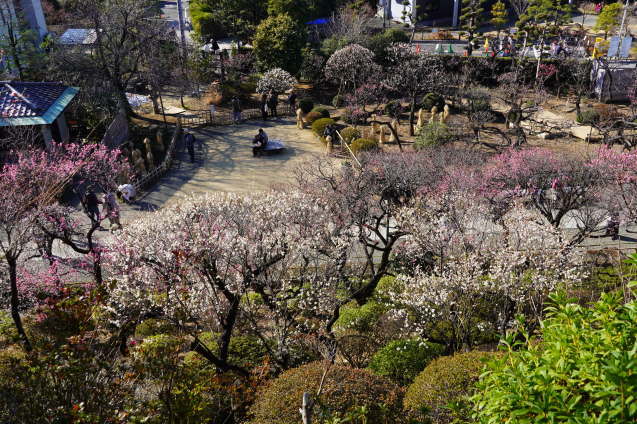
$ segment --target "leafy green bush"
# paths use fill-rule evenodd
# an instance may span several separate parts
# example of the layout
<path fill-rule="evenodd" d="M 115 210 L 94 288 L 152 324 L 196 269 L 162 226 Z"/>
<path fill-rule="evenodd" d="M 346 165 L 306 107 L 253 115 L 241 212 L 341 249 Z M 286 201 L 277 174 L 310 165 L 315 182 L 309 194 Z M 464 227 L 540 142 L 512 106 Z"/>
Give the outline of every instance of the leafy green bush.
<path fill-rule="evenodd" d="M 411 382 L 427 365 L 433 359 L 441 355 L 444 351 L 444 347 L 438 344 L 428 342 L 420 338 L 414 338 L 403 340 L 394 340 L 378 351 L 372 358 L 370 362 L 369 367 L 375 374 L 387 377 L 401 385 L 405 385 Z"/>
<path fill-rule="evenodd" d="M 588 125 L 592 124 L 599 120 L 600 116 L 599 112 L 593 109 L 588 109 L 590 110 L 585 110 L 583 111 L 577 116 L 576 121 L 581 124 Z"/>
<path fill-rule="evenodd" d="M 267 354 L 267 349 L 259 338 L 252 336 L 244 335 L 246 336 L 234 336 L 231 340 L 229 346 L 229 362 L 238 366 L 249 369 L 262 364 L 266 358 Z M 214 353 L 218 353 L 217 333 L 204 332 L 199 335 L 199 339 Z M 199 355 L 195 353 L 189 353 L 190 356 Z"/>
<path fill-rule="evenodd" d="M 333 125 L 335 122 L 333 119 L 329 118 L 322 118 L 315 120 L 312 124 L 312 132 L 319 137 L 323 137 L 324 132 L 326 127 L 329 125 Z"/>
<path fill-rule="evenodd" d="M 174 332 L 175 328 L 174 326 L 164 320 L 157 319 L 151 318 L 143 321 L 136 327 L 135 332 L 135 337 L 139 339 L 144 339 L 147 337 L 153 336 L 161 334 L 170 334 Z"/>
<path fill-rule="evenodd" d="M 304 114 L 310 113 L 311 111 L 314 107 L 314 103 L 311 99 L 307 98 L 303 98 L 298 101 L 298 105 L 301 110 L 302 110 Z"/>
<path fill-rule="evenodd" d="M 335 325 L 338 328 L 345 330 L 352 330 L 361 333 L 366 333 L 372 331 L 378 320 L 387 310 L 386 306 L 374 301 L 370 301 L 361 306 L 359 306 L 355 301 L 341 307 L 339 318 Z"/>
<path fill-rule="evenodd" d="M 417 136 L 414 145 L 417 150 L 435 146 L 442 145 L 452 140 L 452 134 L 446 124 L 435 121 L 426 124 L 420 131 Z"/>
<path fill-rule="evenodd" d="M 356 128 L 352 127 L 348 127 L 340 131 L 340 133 L 345 142 L 350 143 L 354 140 L 361 137 L 361 131 Z"/>
<path fill-rule="evenodd" d="M 336 107 L 334 108 L 339 108 L 343 106 L 345 102 L 345 100 L 343 96 L 341 95 L 335 95 L 332 100 L 332 106 Z"/>
<path fill-rule="evenodd" d="M 323 422 L 332 417 L 350 412 L 356 407 L 366 407 L 368 411 L 366 416 L 368 424 L 378 424 L 395 421 L 399 416 L 402 394 L 400 388 L 384 378 L 376 376 L 368 371 L 324 362 L 314 362 L 297 368 L 286 371 L 268 385 L 258 391 L 255 402 L 250 411 L 252 417 L 249 424 L 296 424 L 300 422 L 299 409 L 304 391 L 315 395 L 326 368 L 329 367 L 323 383 L 321 395 L 316 401 L 315 414 L 318 422 Z"/>
<path fill-rule="evenodd" d="M 378 141 L 376 140 L 364 138 L 358 138 L 352 142 L 350 146 L 353 153 L 356 154 L 360 152 L 373 151 L 379 149 Z"/>
<path fill-rule="evenodd" d="M 322 119 L 323 117 L 321 113 L 312 111 L 313 112 L 309 112 L 304 118 L 307 123 L 312 124 L 316 121 Z"/>
<path fill-rule="evenodd" d="M 450 403 L 462 403 L 466 397 L 473 393 L 474 387 L 485 365 L 484 361 L 493 357 L 497 354 L 487 352 L 473 351 L 465 353 L 458 353 L 452 356 L 444 356 L 433 360 L 415 379 L 407 390 L 404 401 L 404 408 L 415 418 L 423 419 L 427 418 L 435 423 L 451 423 L 455 417 L 453 413 L 445 407 Z"/>
<path fill-rule="evenodd" d="M 440 112 L 445 104 L 444 99 L 442 96 L 436 93 L 427 93 L 422 99 L 421 103 L 421 107 L 429 112 L 435 105 Z"/>
<path fill-rule="evenodd" d="M 325 107 L 317 106 L 315 107 L 314 107 L 310 113 L 316 112 L 320 114 L 322 118 L 328 118 L 330 117 L 330 113 L 329 112 Z"/>
<path fill-rule="evenodd" d="M 520 339 L 519 335 L 513 335 L 506 340 L 509 356 L 489 365 L 489 371 L 477 384 L 478 391 L 472 399 L 475 413 L 474 417 L 479 423 L 518 422 L 626 423 L 637 421 L 637 348 L 637 301 L 624 303 L 622 293 L 614 294 L 603 294 L 600 300 L 591 306 L 582 306 L 574 303 L 575 299 L 568 299 L 565 294 L 552 295 L 553 306 L 547 308 L 547 316 L 537 337 L 522 334 L 524 341 L 513 342 Z"/>

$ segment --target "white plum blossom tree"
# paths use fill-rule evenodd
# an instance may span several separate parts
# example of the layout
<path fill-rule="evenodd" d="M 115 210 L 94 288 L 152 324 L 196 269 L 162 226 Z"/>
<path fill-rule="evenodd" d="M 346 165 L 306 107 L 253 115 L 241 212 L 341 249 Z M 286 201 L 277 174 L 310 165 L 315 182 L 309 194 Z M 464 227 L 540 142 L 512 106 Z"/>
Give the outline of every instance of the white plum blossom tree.
<path fill-rule="evenodd" d="M 266 72 L 260 80 L 258 81 L 256 91 L 259 93 L 266 93 L 270 91 L 277 93 L 281 93 L 293 88 L 298 81 L 288 72 L 280 68 L 275 68 Z"/>
<path fill-rule="evenodd" d="M 339 83 L 339 93 L 344 89 L 349 89 L 353 92 L 373 75 L 380 75 L 381 69 L 374 61 L 374 53 L 368 49 L 358 44 L 351 44 L 333 53 L 327 61 L 324 70 L 326 78 Z"/>

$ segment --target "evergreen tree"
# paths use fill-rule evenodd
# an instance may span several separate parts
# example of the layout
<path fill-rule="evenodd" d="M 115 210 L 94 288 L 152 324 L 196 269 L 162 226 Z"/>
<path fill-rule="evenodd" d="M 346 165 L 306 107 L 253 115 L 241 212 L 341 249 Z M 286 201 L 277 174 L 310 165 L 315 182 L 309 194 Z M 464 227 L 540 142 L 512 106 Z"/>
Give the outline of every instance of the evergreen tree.
<path fill-rule="evenodd" d="M 483 22 L 484 4 L 486 0 L 463 0 L 462 5 L 462 10 L 463 14 L 459 17 L 462 24 L 462 28 L 467 32 L 469 41 L 473 39 L 474 34 L 477 30 L 482 22 Z"/>
<path fill-rule="evenodd" d="M 497 36 L 499 39 L 499 35 L 502 28 L 507 23 L 508 19 L 508 13 L 505 4 L 500 0 L 499 0 L 491 7 L 491 18 L 490 22 L 497 28 Z"/>
<path fill-rule="evenodd" d="M 598 17 L 594 30 L 600 30 L 604 31 L 604 38 L 606 39 L 609 32 L 613 31 L 615 27 L 619 25 L 619 21 L 623 7 L 621 3 L 614 3 L 603 6 L 602 10 Z"/>

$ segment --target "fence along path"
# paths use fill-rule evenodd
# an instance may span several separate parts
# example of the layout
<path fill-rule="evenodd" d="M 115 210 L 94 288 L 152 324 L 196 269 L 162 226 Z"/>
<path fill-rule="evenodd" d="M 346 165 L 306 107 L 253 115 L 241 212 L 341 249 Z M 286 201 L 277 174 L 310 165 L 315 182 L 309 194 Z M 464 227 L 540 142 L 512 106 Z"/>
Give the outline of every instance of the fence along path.
<path fill-rule="evenodd" d="M 177 116 L 179 122 L 181 123 L 182 127 L 194 127 L 211 126 L 230 125 L 234 123 L 233 115 L 232 111 L 223 110 L 213 113 L 209 111 L 180 112 Z M 246 109 L 241 112 L 241 120 L 261 119 L 262 115 L 261 110 L 256 108 L 249 108 L 251 109 Z M 294 116 L 294 113 L 288 105 L 280 108 L 279 116 Z"/>
<path fill-rule="evenodd" d="M 181 139 L 182 133 L 182 123 L 178 120 L 176 127 L 163 160 L 157 167 L 143 176 L 133 182 L 133 185 L 138 195 L 146 188 L 161 178 L 171 167 L 175 157 L 177 149 L 177 145 Z"/>

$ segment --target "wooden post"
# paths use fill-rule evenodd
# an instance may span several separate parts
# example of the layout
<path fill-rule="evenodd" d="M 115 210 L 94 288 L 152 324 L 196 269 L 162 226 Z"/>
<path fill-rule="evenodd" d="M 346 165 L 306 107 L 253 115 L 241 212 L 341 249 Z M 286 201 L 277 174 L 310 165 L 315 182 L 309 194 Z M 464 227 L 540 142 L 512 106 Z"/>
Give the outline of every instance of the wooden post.
<path fill-rule="evenodd" d="M 299 411 L 301 415 L 303 424 L 311 424 L 312 416 L 312 409 L 313 403 L 311 399 L 310 394 L 304 391 L 302 399 L 302 406 Z"/>

